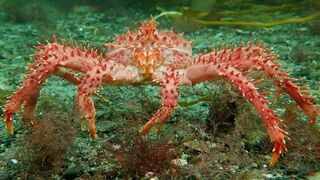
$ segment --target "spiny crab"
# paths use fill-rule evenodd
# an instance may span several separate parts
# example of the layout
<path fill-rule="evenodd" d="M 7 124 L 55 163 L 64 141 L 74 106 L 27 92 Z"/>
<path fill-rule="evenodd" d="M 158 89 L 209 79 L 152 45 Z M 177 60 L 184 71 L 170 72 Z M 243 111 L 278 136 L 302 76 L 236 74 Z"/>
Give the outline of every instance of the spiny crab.
<path fill-rule="evenodd" d="M 184 39 L 183 34 L 175 34 L 172 30 L 165 32 L 156 29 L 157 24 L 152 18 L 150 22 L 142 22 L 141 27 L 134 31 L 129 31 L 125 34 L 115 36 L 114 42 L 105 44 L 108 53 L 103 54 L 89 48 L 76 45 L 72 42 L 68 45 L 64 39 L 60 44 L 55 36 L 53 43 L 41 44 L 36 47 L 38 53 L 33 55 L 34 63 L 28 67 L 31 72 L 22 80 L 23 84 L 10 98 L 8 103 L 4 105 L 5 110 L 3 114 L 8 132 L 12 134 L 13 130 L 12 116 L 23 105 L 23 115 L 28 119 L 32 119 L 41 87 L 48 77 L 52 74 L 59 76 L 78 87 L 78 91 L 76 96 L 77 108 L 89 125 L 90 136 L 96 139 L 95 116 L 95 107 L 91 96 L 96 95 L 96 89 L 101 87 L 102 82 L 110 84 L 149 84 L 160 85 L 162 88 L 160 92 L 162 107 L 157 111 L 153 115 L 141 130 L 141 134 L 146 134 L 156 125 L 159 133 L 164 123 L 170 118 L 177 104 L 179 86 L 191 86 L 204 81 L 219 78 L 224 78 L 230 81 L 247 100 L 251 102 L 262 119 L 271 140 L 274 144 L 272 157 L 270 165 L 275 164 L 283 150 L 287 150 L 285 146 L 285 140 L 289 139 L 284 129 L 285 125 L 279 116 L 269 107 L 270 103 L 265 97 L 271 92 L 258 92 L 255 86 L 260 80 L 256 81 L 245 76 L 249 70 L 263 70 L 269 78 L 273 79 L 274 85 L 291 96 L 301 108 L 305 115 L 309 117 L 309 123 L 314 124 L 318 115 L 317 108 L 312 102 L 313 98 L 305 90 L 307 86 L 297 86 L 292 83 L 297 80 L 286 76 L 290 73 L 279 71 L 280 64 L 274 60 L 278 57 L 271 52 L 270 48 L 266 48 L 262 43 L 248 43 L 245 47 L 242 42 L 239 46 L 234 45 L 220 50 L 211 50 L 211 52 L 198 55 L 192 55 L 192 42 Z M 78 72 L 84 75 L 80 78 L 72 72 Z"/>

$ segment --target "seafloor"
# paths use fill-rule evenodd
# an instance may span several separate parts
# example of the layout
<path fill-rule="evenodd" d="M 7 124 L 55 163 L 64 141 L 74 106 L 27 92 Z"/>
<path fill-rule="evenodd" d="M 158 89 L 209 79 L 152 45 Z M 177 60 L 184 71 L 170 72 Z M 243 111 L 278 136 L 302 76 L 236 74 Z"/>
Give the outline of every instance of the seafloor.
<path fill-rule="evenodd" d="M 74 99 L 77 88 L 56 77 L 50 77 L 42 89 L 36 114 L 39 124 L 34 127 L 28 127 L 19 114 L 14 116 L 15 131 L 14 136 L 7 134 L 4 123 L 0 123 L 0 179 L 73 179 L 79 177 L 83 179 L 120 179 L 125 178 L 165 179 L 170 178 L 179 179 L 320 179 L 320 143 L 319 120 L 314 127 L 309 127 L 306 122 L 306 117 L 296 108 L 295 104 L 287 95 L 271 106 L 285 119 L 291 139 L 287 144 L 288 149 L 273 168 L 268 166 L 271 156 L 272 143 L 268 139 L 265 128 L 253 107 L 240 96 L 227 81 L 219 80 L 181 89 L 181 103 L 158 137 L 154 131 L 142 138 L 136 133 L 161 104 L 158 94 L 159 87 L 147 86 L 105 86 L 98 92 L 105 100 L 95 97 L 97 113 L 97 127 L 99 139 L 94 140 L 90 139 L 85 127 L 80 127 L 80 117 L 75 108 Z M 150 14 L 157 15 L 157 11 L 141 5 L 135 5 L 123 7 L 106 7 L 102 13 L 91 6 L 82 5 L 70 8 L 69 12 L 57 15 L 42 8 L 42 16 L 29 21 L 21 18 L 15 21 L 7 18 L 5 12 L 0 12 L 0 104 L 4 104 L 11 93 L 21 85 L 19 81 L 27 71 L 25 67 L 32 62 L 30 56 L 38 42 L 52 41 L 53 33 L 60 38 L 73 39 L 81 43 L 90 45 L 103 51 L 103 43 L 112 41 L 114 34 L 120 34 L 138 27 L 141 21 L 149 20 Z M 226 27 L 200 27 L 193 30 L 188 22 L 185 27 L 185 39 L 194 41 L 194 54 L 202 52 L 206 49 L 221 47 L 221 44 L 230 45 L 234 43 L 262 40 L 279 56 L 279 60 L 283 65 L 283 70 L 291 70 L 291 77 L 300 78 L 299 84 L 308 85 L 312 93 L 319 99 L 320 93 L 320 41 L 319 20 L 303 24 L 292 24 L 268 28 Z M 174 21 L 162 16 L 158 28 L 166 30 L 174 25 Z M 270 80 L 266 80 L 259 88 L 277 93 Z M 251 76 L 264 78 L 263 72 L 251 73 Z M 272 94 L 269 101 L 273 101 Z M 320 103 L 318 99 L 314 103 Z M 192 105 L 196 100 L 200 101 Z"/>

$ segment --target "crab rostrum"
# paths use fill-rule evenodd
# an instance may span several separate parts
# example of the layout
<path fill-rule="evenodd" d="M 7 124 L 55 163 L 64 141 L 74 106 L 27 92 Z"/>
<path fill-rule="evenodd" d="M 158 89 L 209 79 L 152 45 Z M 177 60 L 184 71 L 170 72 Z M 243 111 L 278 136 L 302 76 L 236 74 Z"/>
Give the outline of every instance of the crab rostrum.
<path fill-rule="evenodd" d="M 105 44 L 108 53 L 102 55 L 95 50 L 71 42 L 68 46 L 63 39 L 60 44 L 55 36 L 53 43 L 42 44 L 36 47 L 38 52 L 33 55 L 34 63 L 28 67 L 30 72 L 22 81 L 23 85 L 10 97 L 9 101 L 5 106 L 4 117 L 9 133 L 13 133 L 12 115 L 23 105 L 23 116 L 30 120 L 34 124 L 33 115 L 41 87 L 47 78 L 52 74 L 59 76 L 77 86 L 78 90 L 76 98 L 77 108 L 89 125 L 89 131 L 92 138 L 96 138 L 95 117 L 95 107 L 91 96 L 96 95 L 96 89 L 101 87 L 102 82 L 109 84 L 149 84 L 160 85 L 162 88 L 160 92 L 162 107 L 157 111 L 153 115 L 141 130 L 141 134 L 147 134 L 155 125 L 160 133 L 160 129 L 173 113 L 177 104 L 179 86 L 191 86 L 204 81 L 219 78 L 223 78 L 230 81 L 237 90 L 253 105 L 260 116 L 269 134 L 271 140 L 274 144 L 271 165 L 276 163 L 280 154 L 286 149 L 284 140 L 288 139 L 287 133 L 284 129 L 285 125 L 273 109 L 269 108 L 270 103 L 265 97 L 271 92 L 258 92 L 255 85 L 261 82 L 246 77 L 248 70 L 263 70 L 269 78 L 273 79 L 274 85 L 291 96 L 301 108 L 305 115 L 309 117 L 309 123 L 313 125 L 318 115 L 317 108 L 311 101 L 315 98 L 308 95 L 306 86 L 297 86 L 292 83 L 297 79 L 287 77 L 288 73 L 279 70 L 280 64 L 274 61 L 278 57 L 261 43 L 248 43 L 245 47 L 242 43 L 221 49 L 198 55 L 192 55 L 192 42 L 184 39 L 183 34 L 175 34 L 172 30 L 165 32 L 156 29 L 157 24 L 153 19 L 149 22 L 142 22 L 141 27 L 134 31 L 130 31 L 122 35 L 115 35 L 114 42 Z M 83 73 L 83 77 L 79 78 L 73 72 Z"/>

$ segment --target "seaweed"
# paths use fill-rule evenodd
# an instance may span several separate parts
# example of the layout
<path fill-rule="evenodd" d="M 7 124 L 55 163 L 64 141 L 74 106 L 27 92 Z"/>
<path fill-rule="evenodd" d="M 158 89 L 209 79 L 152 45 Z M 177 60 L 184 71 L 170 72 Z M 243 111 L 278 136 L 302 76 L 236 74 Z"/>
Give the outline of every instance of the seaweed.
<path fill-rule="evenodd" d="M 16 155 L 19 162 L 21 162 L 23 168 L 19 174 L 20 177 L 29 178 L 48 178 L 54 174 L 61 172 L 64 164 L 64 160 L 67 152 L 73 145 L 75 134 L 75 129 L 64 121 L 60 121 L 71 117 L 62 117 L 56 114 L 52 113 L 47 114 L 47 115 L 39 119 L 35 125 L 30 126 L 30 130 L 28 134 L 19 140 L 20 147 Z"/>
<path fill-rule="evenodd" d="M 113 164 L 119 164 L 110 171 L 102 173 L 107 178 L 111 178 L 120 177 L 125 178 L 134 177 L 138 178 L 147 177 L 168 177 L 180 174 L 181 169 L 172 162 L 176 158 L 176 154 L 174 148 L 166 139 L 153 140 L 147 137 L 143 137 L 138 133 L 136 131 L 135 135 L 126 136 L 124 140 L 117 142 L 107 142 L 106 154 L 111 154 L 107 157 L 109 161 L 113 161 L 112 165 Z"/>
<path fill-rule="evenodd" d="M 194 0 L 191 6 L 187 7 L 182 7 L 180 11 L 166 11 L 162 8 L 158 7 L 157 9 L 161 11 L 160 15 L 155 16 L 155 20 L 163 16 L 167 16 L 171 18 L 175 23 L 181 26 L 184 26 L 184 24 L 202 25 L 209 26 L 236 26 L 259 27 L 271 27 L 280 25 L 300 23 L 304 23 L 315 20 L 320 17 L 320 14 L 317 10 L 318 4 L 315 2 L 307 0 L 297 3 L 293 4 L 271 5 L 263 5 L 255 4 L 246 2 L 246 3 L 241 2 L 240 7 L 234 6 L 234 2 L 230 1 L 223 2 L 217 2 L 213 0 L 207 2 L 211 2 L 206 6 L 198 6 L 197 0 Z M 303 16 L 304 12 L 299 12 L 299 8 L 303 6 L 310 7 L 310 15 L 304 15 Z M 300 17 L 291 18 L 292 14 L 292 10 L 298 10 Z M 225 9 L 229 7 L 234 8 L 231 10 L 219 11 L 219 9 Z M 241 4 L 244 7 L 248 6 L 250 4 L 251 6 L 250 8 L 241 8 Z M 266 23 L 265 19 L 273 19 L 270 21 Z M 278 11 L 283 12 L 279 15 Z M 264 13 L 269 11 L 269 14 Z M 245 20 L 240 19 L 245 17 Z M 192 27 L 191 25 L 188 26 Z"/>

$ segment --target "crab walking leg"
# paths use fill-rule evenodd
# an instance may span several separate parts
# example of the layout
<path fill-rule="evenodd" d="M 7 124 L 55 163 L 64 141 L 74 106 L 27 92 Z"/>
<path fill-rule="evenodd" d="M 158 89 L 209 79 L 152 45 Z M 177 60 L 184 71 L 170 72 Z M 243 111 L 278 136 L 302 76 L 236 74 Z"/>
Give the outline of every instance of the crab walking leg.
<path fill-rule="evenodd" d="M 266 48 L 263 43 L 251 44 L 253 43 L 248 43 L 246 47 L 244 47 L 242 42 L 238 47 L 234 45 L 230 48 L 222 50 L 210 52 L 210 53 L 197 56 L 194 61 L 198 62 L 207 63 L 216 61 L 221 62 L 227 63 L 243 72 L 247 72 L 252 66 L 254 70 L 260 70 L 265 71 L 269 78 L 274 80 L 275 85 L 281 90 L 285 92 L 292 98 L 293 98 L 300 107 L 306 116 L 308 116 L 310 125 L 314 124 L 318 115 L 318 106 L 314 105 L 311 101 L 316 98 L 309 96 L 308 92 L 305 91 L 309 88 L 306 86 L 297 86 L 293 83 L 298 80 L 286 76 L 290 73 L 288 71 L 284 72 L 279 71 L 281 64 L 276 62 L 277 55 L 273 54 L 270 48 Z"/>
<path fill-rule="evenodd" d="M 176 105 L 177 106 L 178 105 L 176 100 L 179 96 L 178 92 L 176 92 L 180 89 L 177 87 L 178 81 L 176 77 L 174 75 L 173 71 L 169 71 L 164 73 L 164 80 L 156 80 L 157 82 L 161 84 L 162 88 L 159 94 L 160 94 L 162 98 L 161 103 L 162 101 L 162 106 L 150 119 L 144 126 L 140 133 L 143 135 L 147 133 L 151 130 L 152 127 L 157 126 L 158 126 L 158 130 L 157 133 L 160 134 L 162 128 L 166 121 L 169 119 L 173 112 Z"/>
<path fill-rule="evenodd" d="M 230 56 L 232 60 L 228 61 L 233 65 L 237 65 L 235 67 L 238 69 L 247 70 L 251 67 L 256 70 L 263 70 L 267 74 L 269 78 L 274 80 L 275 85 L 288 94 L 292 98 L 293 98 L 300 107 L 306 116 L 308 116 L 310 125 L 314 124 L 318 115 L 317 107 L 311 101 L 316 98 L 309 96 L 309 93 L 305 91 L 309 88 L 306 86 L 297 86 L 293 83 L 298 80 L 293 78 L 287 77 L 290 71 L 283 72 L 279 71 L 279 67 L 283 66 L 275 61 L 277 56 L 271 52 L 270 48 L 265 48 L 263 43 L 259 43 L 256 45 L 248 43 L 248 47 L 242 47 L 241 43 L 239 47 L 230 49 Z"/>
<path fill-rule="evenodd" d="M 60 68 L 62 67 L 58 68 L 57 68 L 54 73 L 54 75 L 58 76 L 65 80 L 74 85 L 76 85 L 80 84 L 81 81 L 80 78 L 79 78 L 73 74 L 69 72 L 64 68 Z"/>
<path fill-rule="evenodd" d="M 23 109 L 22 114 L 23 118 L 30 122 L 30 124 L 34 124 L 33 117 L 34 112 L 36 107 L 37 101 L 40 94 L 40 87 L 38 87 L 34 89 L 33 88 L 33 92 L 27 95 L 27 96 L 23 105 Z"/>
<path fill-rule="evenodd" d="M 18 110 L 21 104 L 25 105 L 24 106 L 24 115 L 27 119 L 31 119 L 34 111 L 39 94 L 41 85 L 43 84 L 50 74 L 54 71 L 60 60 L 59 58 L 53 58 L 49 61 L 45 61 L 39 62 L 35 64 L 38 68 L 29 74 L 22 80 L 23 86 L 12 95 L 8 103 L 4 105 L 5 109 L 3 114 L 6 122 L 7 129 L 10 134 L 13 134 L 14 128 L 13 129 L 12 118 L 13 114 Z"/>
<path fill-rule="evenodd" d="M 79 83 L 75 77 L 73 77 L 68 73 L 63 73 L 59 71 L 61 67 L 81 72 L 85 72 L 91 69 L 102 60 L 102 56 L 97 54 L 97 50 L 90 50 L 88 47 L 86 48 L 75 46 L 72 41 L 68 47 L 64 39 L 61 44 L 59 44 L 56 37 L 54 37 L 54 42 L 44 45 L 42 44 L 37 46 L 38 53 L 34 54 L 32 56 L 35 63 L 28 66 L 28 69 L 32 71 L 22 80 L 23 86 L 18 90 L 10 98 L 8 103 L 4 105 L 5 110 L 3 114 L 6 124 L 8 132 L 12 134 L 13 132 L 12 115 L 18 111 L 20 106 L 23 105 L 24 110 L 23 114 L 26 118 L 30 120 L 33 116 L 37 101 L 40 91 L 42 85 L 48 77 L 52 74 L 56 74 L 61 77 L 66 78 L 67 81 L 74 83 Z"/>
<path fill-rule="evenodd" d="M 208 63 L 194 64 L 189 67 L 186 72 L 183 79 L 182 78 L 181 83 L 186 84 L 193 84 L 201 82 L 207 80 L 215 78 L 225 78 L 229 79 L 236 88 L 241 92 L 244 97 L 252 103 L 258 112 L 262 119 L 268 131 L 271 140 L 274 144 L 272 160 L 271 159 L 270 165 L 274 165 L 277 161 L 279 156 L 283 150 L 286 150 L 285 143 L 285 139 L 287 139 L 287 132 L 279 127 L 279 125 L 286 127 L 285 126 L 281 119 L 275 114 L 273 110 L 268 107 L 269 103 L 265 98 L 265 96 L 261 93 L 257 92 L 253 82 L 249 80 L 236 69 L 226 63 L 219 63 L 216 62 L 212 63 Z"/>
<path fill-rule="evenodd" d="M 307 86 L 297 86 L 293 83 L 298 80 L 294 78 L 287 77 L 288 71 L 286 72 L 281 72 L 277 69 L 282 65 L 278 63 L 274 63 L 271 58 L 265 58 L 264 60 L 260 61 L 254 61 L 254 62 L 257 67 L 257 69 L 261 69 L 265 71 L 269 77 L 270 78 L 274 79 L 276 85 L 281 88 L 281 90 L 285 91 L 290 97 L 294 99 L 306 116 L 308 116 L 309 120 L 309 124 L 312 125 L 314 124 L 318 116 L 318 111 L 317 107 L 319 107 L 310 102 L 316 98 L 309 96 L 310 93 L 306 91 L 308 88 Z"/>
<path fill-rule="evenodd" d="M 99 64 L 95 67 L 88 71 L 82 79 L 80 84 L 78 86 L 78 91 L 76 100 L 78 109 L 79 111 L 88 122 L 89 124 L 89 131 L 91 138 L 95 139 L 97 135 L 95 125 L 95 113 L 96 115 L 93 99 L 92 101 L 91 95 L 95 95 L 97 88 L 101 87 L 102 81 L 107 83 L 111 81 L 118 82 L 134 82 L 138 80 L 138 74 L 134 67 L 130 66 L 125 66 L 112 61 L 107 62 L 103 62 Z"/>
<path fill-rule="evenodd" d="M 80 111 L 80 112 L 88 122 L 89 124 L 89 131 L 91 138 L 96 138 L 95 119 L 95 110 L 94 103 L 91 97 L 92 94 L 95 93 L 96 89 L 101 86 L 101 82 L 104 77 L 108 74 L 105 69 L 104 69 L 100 67 L 96 67 L 91 70 L 87 72 L 83 78 L 81 83 L 78 86 L 77 100 L 76 98 L 78 110 Z"/>

